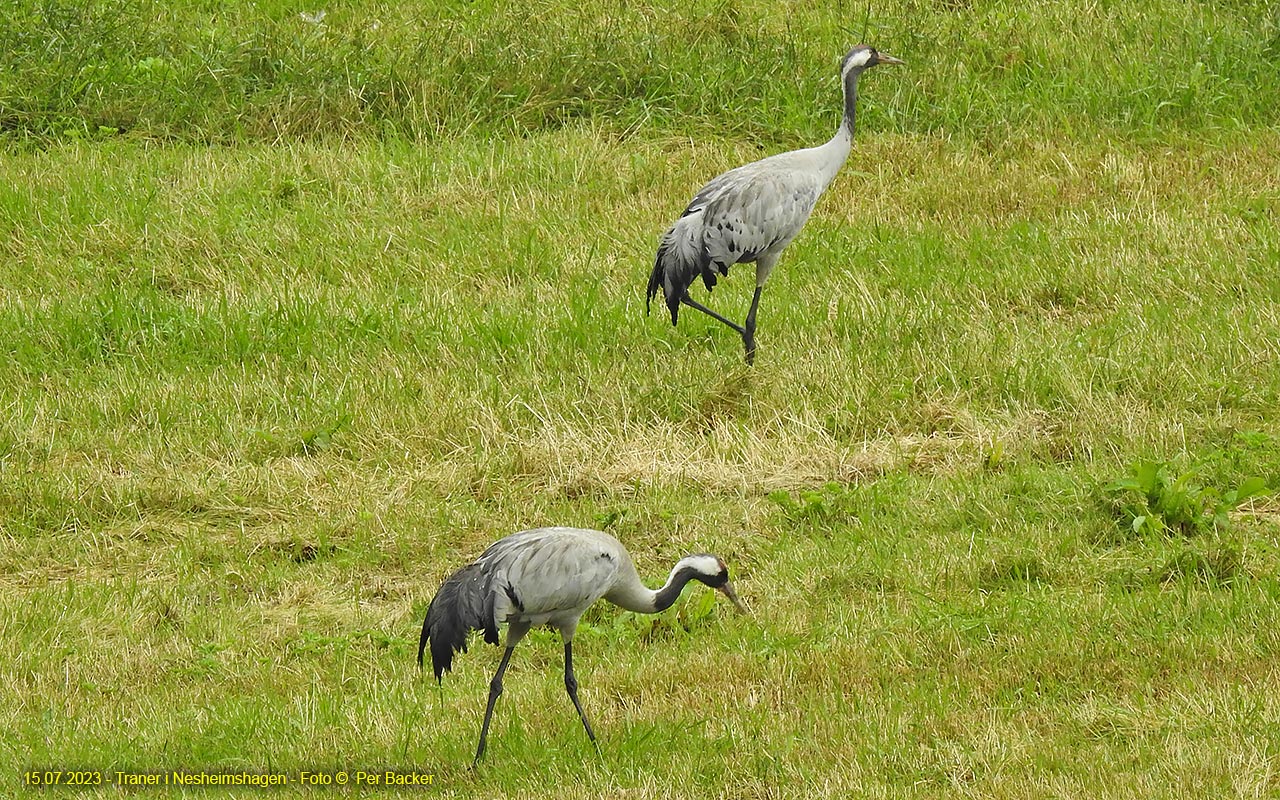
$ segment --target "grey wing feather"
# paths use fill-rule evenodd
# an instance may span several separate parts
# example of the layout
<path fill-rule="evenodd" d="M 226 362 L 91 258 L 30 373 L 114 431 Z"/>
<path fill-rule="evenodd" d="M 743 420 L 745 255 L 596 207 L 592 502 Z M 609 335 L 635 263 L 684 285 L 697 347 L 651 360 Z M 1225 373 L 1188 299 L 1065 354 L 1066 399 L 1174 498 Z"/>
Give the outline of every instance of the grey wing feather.
<path fill-rule="evenodd" d="M 813 208 L 818 195 L 817 182 L 795 174 L 787 175 L 772 170 L 765 171 L 742 183 L 737 192 L 723 192 L 708 204 L 703 214 L 703 247 L 715 261 L 727 264 L 753 262 L 763 255 L 779 252 L 799 233 Z"/>
<path fill-rule="evenodd" d="M 494 543 L 475 561 L 446 580 L 428 608 L 422 629 L 418 659 L 421 668 L 426 647 L 430 642 L 434 674 L 438 681 L 451 668 L 454 652 L 465 652 L 469 631 L 482 629 L 486 643 L 499 644 L 498 625 L 517 615 L 526 618 L 563 611 L 581 610 L 608 591 L 616 574 L 621 546 L 612 537 L 600 532 L 563 528 L 542 528 L 513 534 Z"/>
<path fill-rule="evenodd" d="M 517 588 L 522 614 L 527 617 L 548 615 L 554 618 L 562 615 L 568 617 L 580 613 L 611 589 L 619 566 L 616 554 L 592 539 L 567 532 L 558 536 L 549 536 L 541 547 L 525 549 L 506 565 L 507 581 Z M 503 610 L 500 598 L 497 612 L 500 620 Z"/>
<path fill-rule="evenodd" d="M 648 301 L 652 299 L 661 287 L 675 325 L 680 302 L 695 279 L 701 277 L 709 292 L 717 284 L 717 274 L 727 276 L 730 265 L 775 256 L 801 231 L 823 188 L 815 176 L 785 168 L 786 164 L 765 160 L 729 171 L 710 182 L 699 191 L 682 216 L 662 237 L 648 287 Z"/>
<path fill-rule="evenodd" d="M 500 600 L 499 593 L 506 597 L 509 585 L 504 586 L 505 573 L 502 568 L 505 557 L 534 531 L 526 531 L 506 537 L 493 544 L 474 562 L 458 571 L 446 580 L 429 606 L 422 628 L 418 657 L 419 668 L 423 666 L 424 650 L 430 642 L 435 677 L 440 680 L 444 671 L 450 671 L 454 652 L 466 652 L 468 634 L 473 630 L 482 630 L 487 643 L 498 645 L 499 641 L 497 606 Z"/>

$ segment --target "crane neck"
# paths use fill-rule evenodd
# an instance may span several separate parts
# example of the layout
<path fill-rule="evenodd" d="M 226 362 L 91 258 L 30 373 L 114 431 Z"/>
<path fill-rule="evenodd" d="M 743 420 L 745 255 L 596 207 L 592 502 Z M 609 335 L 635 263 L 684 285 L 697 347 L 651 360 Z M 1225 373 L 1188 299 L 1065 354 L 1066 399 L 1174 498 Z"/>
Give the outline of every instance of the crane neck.
<path fill-rule="evenodd" d="M 843 84 L 844 111 L 840 127 L 835 138 L 844 138 L 851 142 L 854 134 L 855 128 L 857 93 L 857 85 L 862 69 L 852 69 L 845 77 Z"/>
<path fill-rule="evenodd" d="M 821 183 L 821 192 L 830 183 L 844 163 L 851 151 L 855 124 L 858 70 L 853 70 L 845 78 L 843 87 L 844 111 L 841 123 L 833 137 L 824 144 L 809 151 L 818 159 L 816 166 Z"/>
<path fill-rule="evenodd" d="M 695 578 L 698 573 L 691 568 L 678 564 L 673 569 L 665 585 L 653 594 L 653 611 L 657 613 L 669 608 L 678 598 L 689 581 Z"/>
<path fill-rule="evenodd" d="M 678 598 L 689 581 L 697 578 L 699 573 L 682 561 L 676 564 L 664 585 L 657 590 L 648 589 L 636 577 L 620 586 L 605 596 L 609 601 L 631 611 L 643 613 L 658 613 L 670 607 Z"/>
<path fill-rule="evenodd" d="M 857 83 L 861 70 L 853 69 L 844 77 L 843 86 L 844 112 L 840 125 L 830 140 L 810 151 L 818 160 L 816 165 L 823 190 L 836 175 L 851 151 L 855 125 L 857 93 Z"/>

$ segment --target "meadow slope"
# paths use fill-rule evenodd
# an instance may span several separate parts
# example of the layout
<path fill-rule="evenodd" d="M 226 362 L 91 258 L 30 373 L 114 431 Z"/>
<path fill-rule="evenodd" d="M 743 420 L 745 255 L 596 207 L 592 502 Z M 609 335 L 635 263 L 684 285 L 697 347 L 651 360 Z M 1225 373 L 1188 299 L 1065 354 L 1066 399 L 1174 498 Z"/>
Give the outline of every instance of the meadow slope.
<path fill-rule="evenodd" d="M 1244 2 L 908 2 L 893 9 L 764 2 L 446 3 L 425 12 L 409 4 L 359 2 L 327 10 L 301 3 L 10 2 L 0 45 L 0 651 L 0 788 L 16 789 L 26 769 L 326 771 L 405 767 L 434 774 L 431 795 L 609 797 L 1253 797 L 1280 795 L 1280 40 L 1276 7 Z M 602 752 L 590 748 L 562 688 L 558 637 L 535 632 L 513 658 L 482 770 L 467 770 L 498 649 L 476 644 L 439 689 L 413 664 L 422 612 L 441 579 L 499 535 L 544 523 L 602 527 L 620 538 L 655 585 L 685 552 L 722 554 L 754 615 L 741 618 L 704 590 L 651 619 L 600 606 L 583 618 L 574 664 Z M 643 291 L 657 236 L 707 177 L 767 153 L 826 140 L 838 120 L 836 61 L 861 36 L 909 64 L 868 74 L 854 153 L 764 291 L 756 366 L 742 365 L 740 340 L 710 320 L 645 315 Z M 752 282 L 738 267 L 707 302 L 734 318 L 744 315 Z"/>

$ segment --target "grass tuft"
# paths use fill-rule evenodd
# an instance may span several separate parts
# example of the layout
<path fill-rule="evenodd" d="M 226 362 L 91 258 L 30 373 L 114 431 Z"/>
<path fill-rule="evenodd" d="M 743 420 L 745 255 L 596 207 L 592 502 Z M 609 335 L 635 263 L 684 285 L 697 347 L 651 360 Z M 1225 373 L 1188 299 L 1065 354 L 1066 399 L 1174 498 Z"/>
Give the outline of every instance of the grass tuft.
<path fill-rule="evenodd" d="M 978 587 L 986 591 L 1014 588 L 1020 586 L 1050 584 L 1054 582 L 1052 572 L 1039 557 L 1032 555 L 993 561 L 982 568 L 978 575 Z"/>
<path fill-rule="evenodd" d="M 1222 545 L 1206 553 L 1192 550 L 1184 550 L 1171 557 L 1156 573 L 1155 578 L 1161 583 L 1188 581 L 1202 583 L 1211 588 L 1228 587 L 1237 580 L 1247 576 L 1240 551 L 1233 546 Z"/>

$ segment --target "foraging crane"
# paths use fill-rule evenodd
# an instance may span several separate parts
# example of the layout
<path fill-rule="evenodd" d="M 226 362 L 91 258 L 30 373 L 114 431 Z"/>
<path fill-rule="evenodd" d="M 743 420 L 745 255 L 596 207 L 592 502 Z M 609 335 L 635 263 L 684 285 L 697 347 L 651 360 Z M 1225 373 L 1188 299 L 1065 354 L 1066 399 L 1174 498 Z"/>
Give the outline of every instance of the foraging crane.
<path fill-rule="evenodd" d="M 691 579 L 699 581 L 725 594 L 742 613 L 747 610 L 731 585 L 725 563 L 713 554 L 688 555 L 675 564 L 664 586 L 654 592 L 641 583 L 630 556 L 618 540 L 605 532 L 552 526 L 508 535 L 491 545 L 477 560 L 447 578 L 430 604 L 424 620 L 418 654 L 419 668 L 423 666 L 424 651 L 430 641 L 433 670 L 438 683 L 451 667 L 455 652 L 466 652 L 468 632 L 482 629 L 486 643 L 499 644 L 499 624 L 508 624 L 504 653 L 490 685 L 488 702 L 473 766 L 483 757 L 494 704 L 504 689 L 502 680 L 514 648 L 533 626 L 547 624 L 559 631 L 564 643 L 564 685 L 593 744 L 597 741 L 580 703 L 572 663 L 572 639 L 581 614 L 601 597 L 626 609 L 643 613 L 657 613 L 671 606 Z"/>
<path fill-rule="evenodd" d="M 857 81 L 864 70 L 877 65 L 905 63 L 865 45 L 856 46 L 842 59 L 841 70 L 845 113 L 837 133 L 824 145 L 778 154 L 731 170 L 716 177 L 699 190 L 682 215 L 662 236 L 647 290 L 646 310 L 660 287 L 675 326 L 681 304 L 693 307 L 737 331 L 743 338 L 747 364 L 754 363 L 756 316 L 762 289 L 783 250 L 802 229 L 818 199 L 844 163 L 850 151 L 854 129 Z M 756 290 L 743 327 L 690 298 L 688 288 L 699 275 L 709 293 L 717 283 L 716 271 L 726 278 L 730 264 L 756 263 Z"/>

